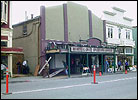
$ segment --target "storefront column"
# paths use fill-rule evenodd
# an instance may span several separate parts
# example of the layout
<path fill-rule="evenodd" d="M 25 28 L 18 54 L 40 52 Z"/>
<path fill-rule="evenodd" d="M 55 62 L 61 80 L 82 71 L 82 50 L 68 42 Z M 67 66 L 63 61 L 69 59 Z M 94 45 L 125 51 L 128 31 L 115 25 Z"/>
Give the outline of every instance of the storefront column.
<path fill-rule="evenodd" d="M 70 53 L 68 53 L 68 77 L 70 77 Z"/>
<path fill-rule="evenodd" d="M 87 56 L 87 61 L 86 59 L 87 63 L 87 67 L 89 67 L 89 63 L 88 54 L 86 54 Z"/>
<path fill-rule="evenodd" d="M 114 74 L 115 72 L 116 64 L 116 60 L 115 49 L 114 50 Z"/>
<path fill-rule="evenodd" d="M 132 65 L 134 65 L 134 56 L 132 56 Z"/>
<path fill-rule="evenodd" d="M 101 56 L 101 65 L 102 63 L 101 69 L 103 75 L 103 66 L 104 68 L 103 64 L 104 66 L 103 61 L 103 53 Z"/>
<path fill-rule="evenodd" d="M 12 54 L 9 54 L 8 57 L 8 71 L 10 72 L 11 78 L 13 76 L 12 73 Z"/>

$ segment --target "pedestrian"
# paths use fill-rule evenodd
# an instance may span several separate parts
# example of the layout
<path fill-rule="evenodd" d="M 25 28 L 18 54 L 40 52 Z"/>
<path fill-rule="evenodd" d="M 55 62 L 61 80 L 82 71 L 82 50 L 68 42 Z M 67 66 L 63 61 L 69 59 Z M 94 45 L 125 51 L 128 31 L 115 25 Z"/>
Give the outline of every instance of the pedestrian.
<path fill-rule="evenodd" d="M 65 69 L 65 74 L 68 75 L 68 67 L 65 61 L 62 61 Z"/>
<path fill-rule="evenodd" d="M 118 64 L 118 69 L 116 70 L 121 70 L 121 61 L 119 61 Z"/>
<path fill-rule="evenodd" d="M 128 63 L 126 59 L 125 64 L 125 70 L 129 69 L 128 68 Z"/>
<path fill-rule="evenodd" d="M 45 68 L 46 75 L 49 77 L 47 78 L 50 78 L 49 73 L 49 65 L 46 60 L 47 65 L 46 63 Z M 43 79 L 45 76 L 44 74 Z"/>
<path fill-rule="evenodd" d="M 28 60 L 24 60 L 26 61 L 23 61 L 23 74 L 28 74 L 29 72 Z"/>
<path fill-rule="evenodd" d="M 105 63 L 106 69 L 105 67 L 106 71 L 107 72 L 108 72 L 109 64 L 107 59 L 106 59 Z"/>
<path fill-rule="evenodd" d="M 21 74 L 21 68 L 22 64 L 21 64 L 20 60 L 16 63 L 17 67 L 17 73 L 20 74 Z"/>

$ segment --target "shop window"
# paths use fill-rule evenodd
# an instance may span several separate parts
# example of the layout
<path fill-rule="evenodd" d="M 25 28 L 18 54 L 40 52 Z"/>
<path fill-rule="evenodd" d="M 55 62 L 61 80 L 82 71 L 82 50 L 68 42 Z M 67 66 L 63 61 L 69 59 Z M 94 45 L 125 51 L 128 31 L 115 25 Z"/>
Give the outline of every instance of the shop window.
<path fill-rule="evenodd" d="M 132 53 L 132 48 L 126 48 L 126 53 Z"/>
<path fill-rule="evenodd" d="M 118 52 L 120 53 L 124 53 L 124 48 L 118 48 Z"/>
<path fill-rule="evenodd" d="M 7 41 L 1 41 L 1 47 L 7 47 Z"/>

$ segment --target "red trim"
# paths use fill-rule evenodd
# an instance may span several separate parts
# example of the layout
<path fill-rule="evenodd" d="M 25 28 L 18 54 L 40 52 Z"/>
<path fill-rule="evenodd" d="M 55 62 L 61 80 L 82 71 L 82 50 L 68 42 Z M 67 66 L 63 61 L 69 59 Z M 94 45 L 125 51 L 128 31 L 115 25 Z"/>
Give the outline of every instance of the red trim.
<path fill-rule="evenodd" d="M 1 50 L 2 51 L 6 52 L 9 51 L 19 52 L 23 52 L 23 49 L 21 48 L 6 48 L 2 47 Z"/>
<path fill-rule="evenodd" d="M 1 40 L 8 40 L 8 36 L 1 36 Z"/>

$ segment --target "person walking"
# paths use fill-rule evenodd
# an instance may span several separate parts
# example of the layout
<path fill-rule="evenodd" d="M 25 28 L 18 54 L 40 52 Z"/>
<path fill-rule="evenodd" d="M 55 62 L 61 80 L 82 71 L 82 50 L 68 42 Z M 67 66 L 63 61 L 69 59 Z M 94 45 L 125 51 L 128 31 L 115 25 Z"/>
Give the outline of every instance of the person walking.
<path fill-rule="evenodd" d="M 128 63 L 126 59 L 125 64 L 125 70 L 129 69 L 128 68 Z"/>
<path fill-rule="evenodd" d="M 48 77 L 49 78 L 50 78 L 49 73 L 49 65 L 46 60 L 47 65 L 46 63 L 45 68 L 45 75 L 44 73 L 43 77 L 44 79 L 47 75 Z"/>
<path fill-rule="evenodd" d="M 121 61 L 118 62 L 118 67 L 117 71 L 120 70 L 121 72 Z"/>
<path fill-rule="evenodd" d="M 65 74 L 68 75 L 68 67 L 65 61 L 62 61 L 65 69 Z"/>
<path fill-rule="evenodd" d="M 107 58 L 105 62 L 106 65 L 104 66 L 106 66 L 105 71 L 106 72 L 108 72 L 109 64 Z"/>

